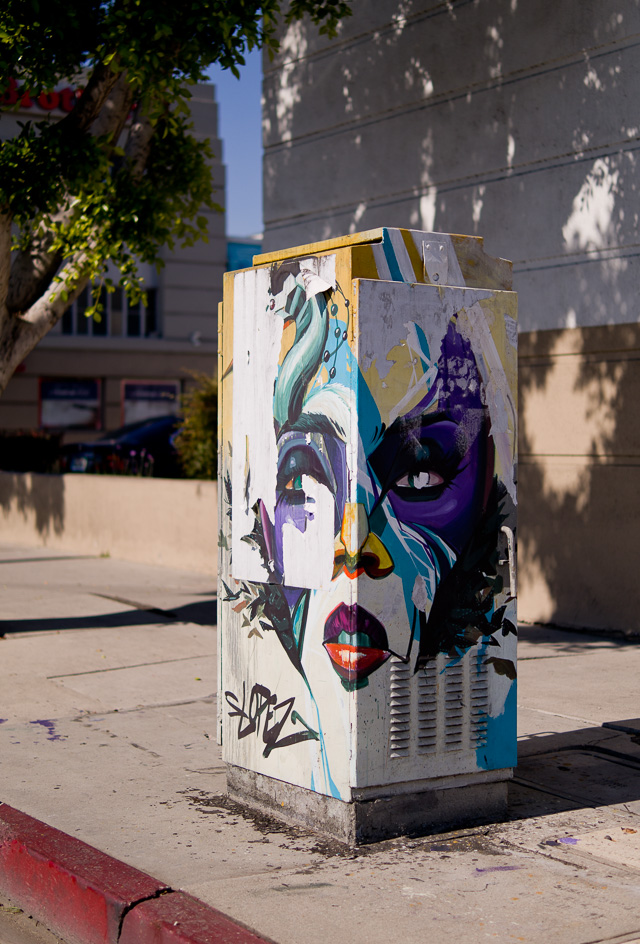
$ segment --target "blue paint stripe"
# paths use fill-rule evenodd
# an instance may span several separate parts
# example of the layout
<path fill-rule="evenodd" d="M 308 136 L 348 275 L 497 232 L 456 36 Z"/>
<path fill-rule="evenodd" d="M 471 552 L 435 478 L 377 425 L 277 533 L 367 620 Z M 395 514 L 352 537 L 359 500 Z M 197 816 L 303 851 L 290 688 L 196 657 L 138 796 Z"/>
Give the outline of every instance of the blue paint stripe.
<path fill-rule="evenodd" d="M 405 281 L 397 261 L 391 241 L 389 230 L 387 228 L 383 228 L 383 236 L 382 245 L 386 260 L 388 265 L 392 280 L 397 281 Z"/>

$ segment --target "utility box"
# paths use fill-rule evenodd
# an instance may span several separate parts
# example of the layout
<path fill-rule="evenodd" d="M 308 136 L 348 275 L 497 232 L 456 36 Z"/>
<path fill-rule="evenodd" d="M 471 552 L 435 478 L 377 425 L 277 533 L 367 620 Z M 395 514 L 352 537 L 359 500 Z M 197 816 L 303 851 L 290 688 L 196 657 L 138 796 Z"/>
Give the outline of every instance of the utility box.
<path fill-rule="evenodd" d="M 480 238 L 385 228 L 255 257 L 253 268 L 226 274 L 219 349 L 220 458 L 219 479 L 219 730 L 231 796 L 352 844 L 501 817 L 506 808 L 507 783 L 516 762 L 516 711 L 515 488 L 517 299 L 511 288 L 511 263 L 486 255 Z"/>

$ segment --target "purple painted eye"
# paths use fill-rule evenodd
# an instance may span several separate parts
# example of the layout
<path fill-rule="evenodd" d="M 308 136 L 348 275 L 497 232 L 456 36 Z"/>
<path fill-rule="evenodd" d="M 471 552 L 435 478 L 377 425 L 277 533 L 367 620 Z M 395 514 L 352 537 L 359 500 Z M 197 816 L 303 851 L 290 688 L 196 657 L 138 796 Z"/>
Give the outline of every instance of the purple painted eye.
<path fill-rule="evenodd" d="M 274 310 L 275 306 L 275 300 L 273 297 L 270 301 L 269 306 L 270 310 Z"/>

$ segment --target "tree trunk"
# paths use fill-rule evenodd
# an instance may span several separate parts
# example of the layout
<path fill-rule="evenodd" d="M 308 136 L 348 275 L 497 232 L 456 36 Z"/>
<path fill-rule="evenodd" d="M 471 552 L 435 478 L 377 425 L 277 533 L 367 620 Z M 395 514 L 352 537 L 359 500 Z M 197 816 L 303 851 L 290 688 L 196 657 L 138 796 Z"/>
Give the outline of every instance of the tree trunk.
<path fill-rule="evenodd" d="M 79 296 L 89 281 L 89 275 L 78 275 L 82 270 L 83 259 L 76 257 L 65 264 L 56 281 L 24 314 L 11 314 L 4 303 L 0 309 L 0 396 L 4 391 L 11 377 L 19 365 L 62 316 L 67 307 Z M 67 300 L 63 301 L 62 295 L 67 293 Z"/>

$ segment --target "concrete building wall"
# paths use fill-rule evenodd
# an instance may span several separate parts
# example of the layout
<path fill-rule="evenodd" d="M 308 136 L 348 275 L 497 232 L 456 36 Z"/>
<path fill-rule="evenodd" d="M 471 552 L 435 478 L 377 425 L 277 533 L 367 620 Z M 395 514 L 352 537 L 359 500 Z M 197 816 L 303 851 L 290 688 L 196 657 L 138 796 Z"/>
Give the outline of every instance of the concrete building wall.
<path fill-rule="evenodd" d="M 198 343 L 212 345 L 217 344 L 217 306 L 222 297 L 222 284 L 227 256 L 225 214 L 206 210 L 204 214 L 208 222 L 208 242 L 199 241 L 191 247 L 178 248 L 172 251 L 165 248 L 161 255 L 165 264 L 158 274 L 159 304 L 164 337 L 168 340 L 184 340 L 194 336 Z M 218 112 L 213 85 L 198 85 L 192 89 L 191 108 L 195 137 L 201 140 L 209 139 L 214 155 L 212 170 L 214 181 L 218 191 L 217 199 L 223 206 L 225 201 L 225 169 L 222 163 L 222 144 L 218 137 Z"/>
<path fill-rule="evenodd" d="M 127 339 L 124 345 L 121 339 L 101 338 L 69 338 L 58 336 L 41 343 L 26 360 L 22 371 L 14 375 L 0 402 L 0 429 L 37 429 L 39 424 L 39 378 L 99 378 L 102 383 L 102 429 L 112 430 L 122 425 L 122 380 L 179 380 L 187 389 L 191 376 L 189 372 L 215 373 L 217 356 L 203 344 L 195 348 L 188 340 L 169 344 L 159 339 Z M 65 441 L 69 442 L 88 439 L 100 434 L 80 429 L 65 432 Z"/>
<path fill-rule="evenodd" d="M 637 308 L 632 302 L 640 257 L 635 244 L 640 205 L 635 166 L 640 130 L 630 103 L 638 98 L 637 34 L 640 30 L 640 7 L 637 0 L 623 0 L 614 7 L 591 0 L 570 0 L 560 5 L 547 0 L 501 0 L 444 3 L 412 0 L 399 5 L 391 0 L 361 1 L 333 44 L 316 36 L 312 27 L 291 27 L 278 60 L 265 64 L 265 251 L 385 225 L 484 235 L 490 251 L 515 261 L 514 282 L 519 293 L 522 331 L 636 320 Z"/>
<path fill-rule="evenodd" d="M 265 251 L 386 225 L 484 236 L 487 251 L 514 261 L 514 289 L 519 293 L 521 392 L 520 563 L 521 617 L 578 625 L 638 628 L 640 621 L 629 601 L 635 598 L 634 558 L 639 421 L 631 404 L 639 345 L 637 287 L 640 275 L 638 162 L 640 127 L 634 105 L 640 90 L 637 62 L 640 28 L 640 0 L 622 0 L 613 6 L 592 0 L 453 0 L 447 4 L 430 0 L 360 0 L 332 43 L 307 24 L 291 26 L 283 37 L 280 56 L 264 63 Z"/>

